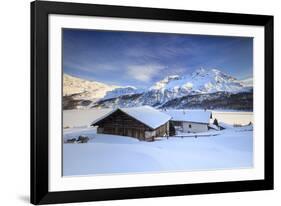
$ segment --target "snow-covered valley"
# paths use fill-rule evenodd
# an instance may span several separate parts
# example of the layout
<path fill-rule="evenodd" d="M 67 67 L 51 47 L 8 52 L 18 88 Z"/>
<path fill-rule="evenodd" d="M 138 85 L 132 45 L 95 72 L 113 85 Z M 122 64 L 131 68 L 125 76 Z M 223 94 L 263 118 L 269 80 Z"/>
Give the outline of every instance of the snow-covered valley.
<path fill-rule="evenodd" d="M 220 123 L 229 123 L 228 129 L 218 131 L 210 130 L 204 133 L 197 133 L 196 136 L 191 134 L 181 134 L 177 136 L 157 138 L 155 141 L 151 142 L 140 141 L 135 138 L 123 136 L 102 134 L 97 134 L 95 127 L 89 127 L 92 121 L 103 116 L 111 110 L 109 109 L 90 109 L 86 110 L 67 110 L 63 111 L 63 122 L 64 128 L 63 132 L 64 142 L 68 139 L 76 138 L 81 135 L 89 137 L 90 140 L 86 143 L 63 143 L 63 175 L 67 176 L 80 175 L 88 175 L 132 173 L 171 172 L 180 171 L 203 170 L 231 169 L 238 168 L 248 168 L 253 166 L 253 125 L 246 126 L 249 122 L 253 122 L 253 114 L 250 112 L 229 112 L 213 111 L 213 118 L 217 118 Z M 233 127 L 232 124 L 242 124 L 242 127 Z"/>

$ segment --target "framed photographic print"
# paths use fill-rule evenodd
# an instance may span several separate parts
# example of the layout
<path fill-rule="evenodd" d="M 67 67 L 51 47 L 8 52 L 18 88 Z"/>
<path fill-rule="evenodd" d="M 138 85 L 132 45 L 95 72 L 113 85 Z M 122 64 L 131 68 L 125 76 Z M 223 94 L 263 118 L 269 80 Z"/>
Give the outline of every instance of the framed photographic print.
<path fill-rule="evenodd" d="M 59 203 L 184 195 L 219 193 L 273 189 L 273 16 L 130 7 L 56 2 L 35 1 L 31 3 L 31 203 L 37 204 Z"/>

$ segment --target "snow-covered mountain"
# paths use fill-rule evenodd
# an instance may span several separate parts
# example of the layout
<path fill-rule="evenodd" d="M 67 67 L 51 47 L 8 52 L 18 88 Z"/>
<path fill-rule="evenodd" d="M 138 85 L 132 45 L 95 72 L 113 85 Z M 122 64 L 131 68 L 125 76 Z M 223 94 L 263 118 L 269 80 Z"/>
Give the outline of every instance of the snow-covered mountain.
<path fill-rule="evenodd" d="M 250 88 L 244 86 L 235 78 L 220 71 L 216 69 L 206 70 L 202 68 L 193 72 L 193 73 L 182 76 L 177 75 L 169 76 L 160 81 L 156 82 L 143 96 L 143 100 L 146 104 L 153 105 L 161 105 L 170 100 L 177 98 L 183 97 L 188 95 L 201 94 L 207 94 L 211 93 L 222 92 L 237 93 L 250 91 Z"/>
<path fill-rule="evenodd" d="M 242 84 L 239 80 L 216 69 L 206 70 L 201 68 L 190 74 L 183 76 L 176 75 L 168 76 L 152 85 L 148 90 L 141 93 L 128 94 L 109 99 L 102 99 L 92 106 L 97 107 L 105 108 L 112 107 L 131 107 L 145 105 L 149 105 L 160 108 L 217 108 L 221 109 L 225 108 L 232 109 L 238 109 L 251 110 L 252 106 L 252 87 L 247 84 Z"/>
<path fill-rule="evenodd" d="M 150 89 L 150 92 L 154 90 L 159 91 L 163 93 L 168 91 L 180 96 L 192 93 L 210 93 L 222 91 L 231 92 L 241 92 L 241 90 L 244 90 L 244 86 L 235 78 L 220 71 L 216 69 L 206 70 L 202 68 L 190 74 L 191 75 L 181 76 L 175 75 L 167 77 L 153 85 Z"/>
<path fill-rule="evenodd" d="M 180 105 L 185 105 L 180 107 L 188 107 L 188 104 L 181 104 L 179 100 L 184 97 L 184 98 L 191 97 L 197 100 L 192 102 L 195 104 L 199 104 L 203 97 L 205 102 L 207 97 L 214 97 L 218 99 L 226 97 L 231 98 L 231 102 L 236 101 L 237 96 L 232 96 L 229 94 L 237 94 L 241 93 L 240 97 L 242 97 L 244 93 L 252 93 L 252 87 L 249 80 L 237 80 L 236 78 L 224 73 L 217 69 L 206 70 L 202 68 L 184 76 L 174 75 L 168 76 L 152 85 L 150 88 L 144 91 L 131 86 L 123 87 L 105 85 L 105 84 L 97 82 L 86 83 L 95 86 L 85 87 L 85 80 L 79 81 L 74 88 L 68 88 L 72 93 L 79 89 L 75 87 L 79 87 L 81 96 L 77 98 L 81 100 L 91 100 L 92 102 L 88 104 L 92 107 L 131 107 L 145 105 L 150 105 L 156 107 L 165 107 L 166 104 L 169 108 L 173 107 L 177 108 Z M 93 101 L 94 98 L 86 98 L 82 95 L 94 97 L 100 100 Z M 66 85 L 69 87 L 73 87 L 74 82 L 72 85 Z M 204 103 L 208 106 L 208 101 Z M 80 105 L 86 103 L 80 102 Z"/>

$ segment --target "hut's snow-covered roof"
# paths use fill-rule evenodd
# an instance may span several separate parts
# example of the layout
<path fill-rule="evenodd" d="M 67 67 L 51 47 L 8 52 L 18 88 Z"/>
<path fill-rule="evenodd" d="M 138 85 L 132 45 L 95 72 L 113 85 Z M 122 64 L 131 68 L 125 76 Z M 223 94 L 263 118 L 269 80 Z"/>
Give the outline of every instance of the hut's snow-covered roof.
<path fill-rule="evenodd" d="M 93 122 L 92 123 L 91 125 L 93 125 L 105 118 L 109 116 L 115 112 L 115 111 L 119 110 L 123 112 L 153 129 L 155 129 L 164 124 L 171 119 L 171 116 L 158 110 L 153 108 L 154 107 L 146 106 L 139 106 L 141 107 L 123 108 L 117 108 L 109 112 L 105 115 L 100 118 L 99 118 Z"/>
<path fill-rule="evenodd" d="M 164 112 L 172 117 L 171 121 L 172 120 L 177 121 L 182 121 L 198 123 L 203 123 L 208 124 L 211 117 L 212 117 L 212 113 L 210 111 L 200 110 L 187 110 L 189 111 L 183 110 L 168 110 Z"/>

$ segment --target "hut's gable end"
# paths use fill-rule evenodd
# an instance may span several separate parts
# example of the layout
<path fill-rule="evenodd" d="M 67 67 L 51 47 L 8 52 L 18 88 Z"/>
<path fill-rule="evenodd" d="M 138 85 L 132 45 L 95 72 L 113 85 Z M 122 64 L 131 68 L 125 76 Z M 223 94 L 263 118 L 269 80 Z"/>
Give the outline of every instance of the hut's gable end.
<path fill-rule="evenodd" d="M 155 138 L 153 137 L 158 137 L 162 136 L 169 135 L 169 121 L 167 121 L 163 124 L 159 126 L 156 128 L 152 128 L 120 109 L 118 109 L 104 117 L 98 121 L 92 124 L 92 126 L 98 126 L 97 132 L 99 133 L 124 136 L 129 136 L 137 138 L 141 140 L 152 140 Z"/>
<path fill-rule="evenodd" d="M 92 125 L 94 126 L 98 126 L 98 133 L 109 134 L 113 135 L 128 136 L 137 138 L 141 140 L 145 140 L 146 138 L 146 132 L 154 130 L 148 127 L 148 126 L 137 120 L 120 110 L 117 110 L 111 114 L 103 119 L 102 119 L 94 124 Z"/>

